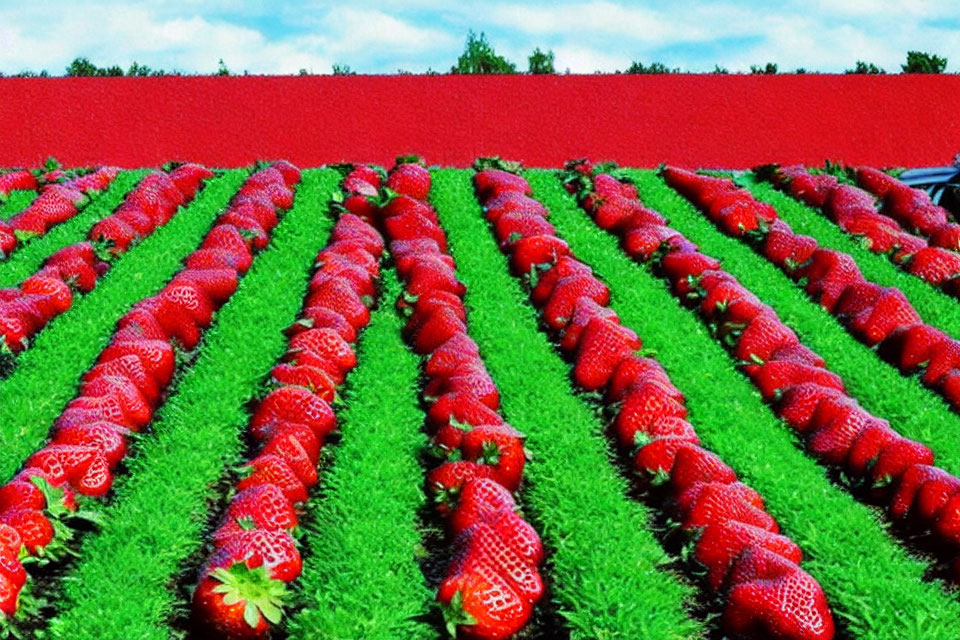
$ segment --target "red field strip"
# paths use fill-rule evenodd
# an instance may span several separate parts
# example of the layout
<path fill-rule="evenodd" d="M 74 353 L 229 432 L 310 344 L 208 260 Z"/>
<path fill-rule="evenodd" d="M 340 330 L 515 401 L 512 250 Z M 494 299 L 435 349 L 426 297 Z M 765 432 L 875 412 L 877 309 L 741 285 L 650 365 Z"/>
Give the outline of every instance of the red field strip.
<path fill-rule="evenodd" d="M 852 256 L 842 252 L 820 248 L 815 238 L 794 233 L 789 225 L 779 218 L 771 205 L 757 201 L 749 191 L 738 188 L 732 180 L 702 176 L 668 167 L 664 173 L 667 182 L 700 209 L 725 234 L 753 242 L 761 254 L 796 282 L 803 281 L 806 292 L 827 311 L 837 317 L 850 333 L 866 344 L 877 347 L 879 354 L 908 376 L 922 369 L 921 383 L 942 395 L 954 411 L 960 410 L 960 342 L 938 329 L 925 323 L 901 291 L 894 287 L 883 287 L 865 279 Z M 825 207 L 839 206 L 840 198 L 826 199 L 838 189 L 856 189 L 845 185 L 810 191 L 800 185 L 807 176 L 816 179 L 814 183 L 832 185 L 832 181 L 820 181 L 833 176 L 812 176 L 804 172 L 801 178 L 792 180 L 789 188 L 808 201 L 824 199 Z M 933 251 L 953 256 L 960 261 L 960 255 L 941 248 L 925 247 L 912 256 L 915 261 L 921 252 Z M 865 219 L 880 215 L 856 206 L 851 207 L 852 213 L 863 212 Z M 910 236 L 922 244 L 922 239 Z"/>
<path fill-rule="evenodd" d="M 467 166 L 478 156 L 500 155 L 520 159 L 530 166 L 557 166 L 571 157 L 589 155 L 635 166 L 654 166 L 664 161 L 689 167 L 743 168 L 770 161 L 816 165 L 828 158 L 876 166 L 939 166 L 949 163 L 960 146 L 960 120 L 956 116 L 960 77 L 953 75 L 903 75 L 873 76 L 812 74 L 768 76 L 712 75 L 240 77 L 208 77 L 0 79 L 0 166 L 39 166 L 50 153 L 69 166 L 88 166 L 106 161 L 132 167 L 159 166 L 172 158 L 214 166 L 240 166 L 259 158 L 286 157 L 304 166 L 360 159 L 389 166 L 395 153 L 420 152 L 439 164 Z M 50 127 L 49 123 L 67 121 L 70 127 Z M 77 117 L 76 105 L 83 105 L 82 117 Z"/>
<path fill-rule="evenodd" d="M 706 586 L 724 598 L 723 626 L 731 634 L 764 637 L 774 633 L 785 640 L 824 640 L 834 637 L 833 619 L 820 585 L 799 567 L 803 552 L 791 539 L 779 534 L 778 524 L 766 511 L 759 493 L 739 481 L 735 472 L 716 455 L 700 447 L 696 431 L 688 421 L 685 399 L 656 360 L 635 354 L 642 348 L 641 339 L 609 309 L 610 292 L 585 264 L 574 258 L 565 242 L 556 236 L 544 207 L 530 197 L 531 189 L 522 177 L 497 169 L 487 169 L 475 175 L 476 191 L 501 248 L 510 258 L 511 268 L 517 276 L 531 275 L 530 300 L 540 309 L 560 348 L 574 361 L 573 380 L 583 392 L 604 392 L 604 405 L 617 410 L 612 426 L 621 447 L 633 453 L 634 468 L 666 480 L 665 504 L 674 505 L 675 516 L 685 530 L 698 534 L 693 556 L 709 570 Z"/>
<path fill-rule="evenodd" d="M 435 210 L 427 201 L 431 183 L 430 173 L 419 164 L 397 162 L 383 186 L 394 194 L 378 211 L 404 291 L 397 305 L 409 316 L 404 332 L 411 349 L 427 358 L 424 366 L 425 384 L 420 395 L 427 405 L 427 428 L 443 461 L 429 472 L 427 486 L 449 530 L 456 551 L 436 594 L 451 634 L 494 640 L 511 637 L 526 625 L 545 589 L 538 568 L 544 557 L 539 535 L 517 512 L 513 493 L 520 488 L 526 456 L 522 435 L 505 422 L 499 413 L 500 394 L 487 370 L 475 341 L 468 335 L 463 297 L 467 290 L 456 276 L 455 263 L 448 253 L 446 235 L 438 223 Z M 380 179 L 377 173 L 363 166 L 347 177 L 379 186 Z"/>
<path fill-rule="evenodd" d="M 176 371 L 175 344 L 187 351 L 193 350 L 212 321 L 213 313 L 233 295 L 239 279 L 249 268 L 255 253 L 266 246 L 279 209 L 288 209 L 294 201 L 291 187 L 299 181 L 299 172 L 293 165 L 277 163 L 250 176 L 208 234 L 201 247 L 186 259 L 184 268 L 156 295 L 138 302 L 119 322 L 111 341 L 83 380 L 77 397 L 69 403 L 54 424 L 50 441 L 27 460 L 23 469 L 0 489 L 0 553 L 5 567 L 19 567 L 19 571 L 0 572 L 0 611 L 12 616 L 19 607 L 18 597 L 28 578 L 20 558 L 33 558 L 38 564 L 62 558 L 76 522 L 74 492 L 101 499 L 110 490 L 117 467 L 127 455 L 127 436 L 147 428 Z"/>
<path fill-rule="evenodd" d="M 319 253 L 300 319 L 287 330 L 292 336 L 282 362 L 271 370 L 272 391 L 261 400 L 249 424 L 251 440 L 263 444 L 240 470 L 235 492 L 212 539 L 214 548 L 203 567 L 192 599 L 195 623 L 214 637 L 237 638 L 237 628 L 248 634 L 263 634 L 280 621 L 285 585 L 297 579 L 303 569 L 300 554 L 290 530 L 297 525 L 296 505 L 305 502 L 318 480 L 317 467 L 324 442 L 337 425 L 331 405 L 348 372 L 357 365 L 353 344 L 370 319 L 363 311 L 373 305 L 384 241 L 372 225 L 351 214 L 343 215 L 334 227 L 330 243 Z M 237 603 L 224 602 L 231 595 Z"/>
<path fill-rule="evenodd" d="M 624 186 L 610 174 L 591 174 L 589 168 L 580 166 L 582 183 L 623 190 L 617 195 L 639 206 L 640 215 L 628 215 L 609 198 L 582 201 L 584 207 L 599 226 L 621 237 L 625 252 L 639 262 L 657 261 L 658 273 L 671 283 L 674 294 L 688 302 L 696 302 L 699 313 L 711 324 L 766 401 L 773 404 L 776 414 L 802 437 L 808 452 L 828 467 L 835 468 L 869 489 L 872 497 L 888 505 L 892 517 L 934 537 L 943 556 L 954 558 L 954 580 L 960 580 L 960 479 L 935 466 L 933 453 L 928 447 L 899 435 L 887 422 L 870 414 L 846 393 L 841 378 L 826 368 L 824 360 L 802 343 L 769 306 L 764 304 L 720 266 L 718 259 L 700 253 L 695 245 L 669 226 L 659 214 L 642 206 L 631 185 Z M 752 208 L 748 192 L 729 207 L 732 182 L 667 168 L 667 181 L 696 201 L 715 207 L 721 226 L 740 230 L 757 227 L 773 208 L 761 202 Z M 638 241 L 648 235 L 660 239 L 653 243 Z"/>
<path fill-rule="evenodd" d="M 71 180 L 45 185 L 36 199 L 22 211 L 5 221 L 0 221 L 0 259 L 5 258 L 31 237 L 44 235 L 49 229 L 74 217 L 89 201 L 91 193 L 105 190 L 120 172 L 117 167 L 103 167 L 95 171 Z"/>
<path fill-rule="evenodd" d="M 128 250 L 132 244 L 149 236 L 159 227 L 165 225 L 180 209 L 194 198 L 201 181 L 213 177 L 214 173 L 198 165 L 183 165 L 170 173 L 156 172 L 145 177 L 128 195 L 114 213 L 96 224 L 88 234 L 89 240 L 65 247 L 48 258 L 42 268 L 16 288 L 0 290 L 0 354 L 5 350 L 15 354 L 23 350 L 31 338 L 42 330 L 47 324 L 72 306 L 74 291 L 86 294 L 93 290 L 101 277 L 109 271 L 112 260 Z"/>

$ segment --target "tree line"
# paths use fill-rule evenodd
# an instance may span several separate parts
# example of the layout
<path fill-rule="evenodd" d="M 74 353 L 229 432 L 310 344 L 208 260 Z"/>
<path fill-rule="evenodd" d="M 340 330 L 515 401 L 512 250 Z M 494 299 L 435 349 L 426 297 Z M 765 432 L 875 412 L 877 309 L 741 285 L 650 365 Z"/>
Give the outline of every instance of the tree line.
<path fill-rule="evenodd" d="M 448 72 L 454 74 L 482 75 L 487 74 L 557 74 L 554 51 L 550 50 L 543 51 L 538 47 L 529 55 L 526 71 L 520 70 L 517 64 L 498 54 L 482 31 L 479 35 L 469 31 L 463 52 Z M 249 75 L 246 71 L 239 74 L 232 72 L 220 58 L 216 72 L 209 74 L 189 74 L 174 70 L 155 69 L 135 61 L 126 69 L 116 65 L 101 68 L 85 57 L 78 57 L 67 66 L 63 75 L 70 77 L 90 77 L 212 75 L 226 76 L 235 75 Z M 947 59 L 938 55 L 919 51 L 908 51 L 905 63 L 901 65 L 900 73 L 945 73 Z M 640 61 L 634 61 L 625 69 L 615 73 L 636 74 L 674 74 L 685 73 L 680 68 L 668 66 L 656 61 L 646 64 Z M 846 74 L 859 74 L 876 75 L 889 73 L 873 63 L 858 60 L 852 68 L 844 70 Z M 780 73 L 777 63 L 768 62 L 763 64 L 750 66 L 749 73 L 767 75 Z M 336 63 L 332 65 L 332 75 L 355 75 L 355 71 L 347 64 Z M 12 77 L 47 77 L 51 75 L 45 69 L 39 72 L 27 71 L 16 72 Z M 729 69 L 718 65 L 709 73 L 720 74 L 729 74 Z M 803 68 L 798 68 L 789 73 L 816 73 Z M 311 70 L 301 69 L 298 75 L 312 75 Z M 399 68 L 396 74 L 407 75 L 413 73 Z M 424 74 L 431 75 L 441 73 L 429 68 Z"/>

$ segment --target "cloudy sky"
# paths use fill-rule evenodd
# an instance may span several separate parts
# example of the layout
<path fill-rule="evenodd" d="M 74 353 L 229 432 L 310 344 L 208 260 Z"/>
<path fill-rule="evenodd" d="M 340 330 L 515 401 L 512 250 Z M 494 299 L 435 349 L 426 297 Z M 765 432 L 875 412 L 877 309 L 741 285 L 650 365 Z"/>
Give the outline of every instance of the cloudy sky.
<path fill-rule="evenodd" d="M 497 51 L 526 69 L 526 58 L 535 46 L 555 51 L 557 70 L 585 73 L 623 69 L 633 60 L 661 62 L 690 71 L 710 71 L 716 63 L 735 71 L 772 60 L 784 72 L 797 67 L 839 73 L 859 59 L 873 62 L 891 71 L 898 71 L 908 49 L 927 51 L 949 58 L 948 71 L 960 71 L 960 3 L 955 0 L 792 0 L 649 1 L 601 0 L 524 2 L 409 0 L 378 2 L 265 1 L 233 2 L 222 0 L 171 0 L 148 2 L 78 2 L 51 0 L 41 3 L 0 0 L 0 71 L 8 74 L 27 69 L 61 74 L 71 60 L 82 55 L 102 66 L 117 64 L 126 67 L 133 60 L 155 67 L 202 73 L 214 72 L 221 57 L 233 72 L 295 73 L 303 67 L 314 73 L 330 73 L 333 63 L 346 64 L 359 73 L 393 73 L 400 68 L 412 71 L 448 70 L 463 48 L 468 29 L 485 33 Z"/>

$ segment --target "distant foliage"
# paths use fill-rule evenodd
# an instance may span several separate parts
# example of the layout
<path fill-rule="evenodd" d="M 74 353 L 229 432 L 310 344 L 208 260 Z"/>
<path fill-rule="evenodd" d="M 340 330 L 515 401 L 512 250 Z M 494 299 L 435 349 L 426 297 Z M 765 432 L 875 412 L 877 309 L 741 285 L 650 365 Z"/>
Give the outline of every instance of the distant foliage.
<path fill-rule="evenodd" d="M 72 61 L 66 68 L 65 75 L 69 77 L 93 77 L 124 76 L 123 69 L 116 65 L 108 67 L 99 67 L 94 64 L 84 57 L 79 57 Z"/>
<path fill-rule="evenodd" d="M 224 61 L 221 57 L 218 62 L 218 69 L 215 75 L 222 76 L 230 76 L 231 74 Z"/>
<path fill-rule="evenodd" d="M 332 66 L 332 74 L 336 76 L 343 76 L 356 75 L 356 74 L 349 65 L 343 64 L 334 63 Z"/>
<path fill-rule="evenodd" d="M 555 55 L 551 49 L 544 53 L 538 46 L 528 58 L 528 72 L 531 74 L 552 74 L 556 73 L 554 65 Z"/>
<path fill-rule="evenodd" d="M 671 69 L 661 62 L 654 62 L 646 66 L 642 62 L 634 61 L 630 65 L 624 72 L 628 74 L 659 74 L 680 73 L 680 68 L 675 68 Z"/>
<path fill-rule="evenodd" d="M 778 66 L 776 63 L 768 62 L 764 66 L 754 65 L 750 65 L 750 73 L 752 74 L 769 75 L 778 74 Z"/>
<path fill-rule="evenodd" d="M 456 64 L 451 68 L 451 73 L 458 74 L 513 74 L 517 72 L 516 65 L 505 58 L 497 54 L 486 38 L 482 31 L 479 36 L 469 31 L 464 51 L 458 59 Z"/>
<path fill-rule="evenodd" d="M 854 68 L 845 70 L 845 74 L 862 74 L 873 75 L 884 74 L 887 72 L 873 63 L 858 60 L 856 63 Z"/>
<path fill-rule="evenodd" d="M 947 64 L 947 58 L 932 54 L 916 51 L 908 51 L 906 64 L 901 65 L 903 73 L 917 73 L 936 74 L 943 73 Z"/>
<path fill-rule="evenodd" d="M 714 70 L 711 72 L 714 74 L 729 74 L 729 70 L 725 67 L 719 65 L 715 65 Z"/>

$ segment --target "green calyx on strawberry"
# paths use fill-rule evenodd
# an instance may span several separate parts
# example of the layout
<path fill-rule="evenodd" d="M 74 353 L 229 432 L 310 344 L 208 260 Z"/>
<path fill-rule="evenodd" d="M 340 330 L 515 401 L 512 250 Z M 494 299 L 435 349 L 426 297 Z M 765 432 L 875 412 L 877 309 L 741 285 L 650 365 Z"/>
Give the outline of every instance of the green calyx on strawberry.
<path fill-rule="evenodd" d="M 202 624 L 223 637 L 235 639 L 256 638 L 265 636 L 269 626 L 278 624 L 282 618 L 284 603 L 287 593 L 285 583 L 269 577 L 266 567 L 249 568 L 245 563 L 236 563 L 228 569 L 218 568 L 201 581 L 194 593 L 194 613 Z"/>
<path fill-rule="evenodd" d="M 445 622 L 446 628 L 451 638 L 456 638 L 458 626 L 472 626 L 477 624 L 477 619 L 463 608 L 463 595 L 461 591 L 457 591 L 448 603 L 441 604 L 441 608 Z"/>

